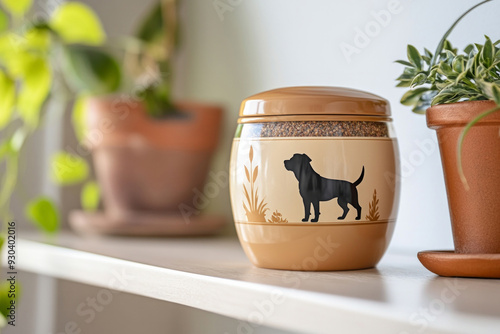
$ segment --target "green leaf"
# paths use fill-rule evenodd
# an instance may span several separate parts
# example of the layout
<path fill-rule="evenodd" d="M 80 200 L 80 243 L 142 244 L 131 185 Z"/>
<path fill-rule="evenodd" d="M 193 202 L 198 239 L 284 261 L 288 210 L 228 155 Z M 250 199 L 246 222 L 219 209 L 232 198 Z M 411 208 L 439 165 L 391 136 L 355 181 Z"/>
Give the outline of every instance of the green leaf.
<path fill-rule="evenodd" d="M 445 62 L 441 62 L 439 65 L 438 69 L 438 73 L 439 73 L 447 77 L 452 77 L 456 75 L 456 73 L 454 72 L 449 64 Z"/>
<path fill-rule="evenodd" d="M 94 211 L 98 208 L 100 197 L 100 189 L 98 184 L 94 181 L 89 181 L 83 186 L 81 194 L 81 204 L 83 209 L 87 211 Z"/>
<path fill-rule="evenodd" d="M 2 71 L 0 71 L 0 129 L 2 129 L 10 122 L 13 111 L 15 100 L 15 82 L 10 78 Z"/>
<path fill-rule="evenodd" d="M 419 69 L 421 69 L 422 58 L 421 57 L 418 51 L 414 46 L 410 45 L 408 45 L 407 48 L 407 55 L 408 59 L 410 62 L 411 63 Z"/>
<path fill-rule="evenodd" d="M 7 141 L 3 140 L 5 141 L 0 141 L 0 159 L 4 159 L 10 152 L 10 141 L 6 140 Z"/>
<path fill-rule="evenodd" d="M 59 228 L 59 215 L 55 205 L 51 199 L 46 197 L 40 197 L 30 202 L 29 202 L 26 208 L 26 214 L 29 219 L 38 227 L 43 231 L 48 233 L 52 233 L 56 232 Z"/>
<path fill-rule="evenodd" d="M 464 53 L 466 54 L 470 54 L 470 51 L 471 53 L 474 49 L 474 44 L 471 44 L 467 45 L 464 49 Z"/>
<path fill-rule="evenodd" d="M 395 62 L 403 65 L 406 66 L 410 67 L 414 67 L 414 65 L 406 61 L 402 60 L 396 60 Z"/>
<path fill-rule="evenodd" d="M 54 155 L 52 159 L 51 177 L 54 182 L 61 185 L 69 185 L 79 183 L 83 181 L 88 177 L 89 173 L 89 167 L 86 161 L 82 158 L 78 156 L 65 152 L 59 152 Z"/>
<path fill-rule="evenodd" d="M 32 0 L 1 0 L 1 2 L 5 8 L 6 9 L 13 15 L 16 16 L 21 16 L 25 14 L 31 7 L 32 3 Z"/>
<path fill-rule="evenodd" d="M 85 47 L 73 45 L 75 46 L 69 46 L 64 49 L 66 74 L 68 81 L 76 91 L 83 91 L 84 93 L 103 94 L 114 92 L 119 88 L 121 81 L 121 71 L 119 66 L 115 59 L 105 52 L 97 48 Z"/>
<path fill-rule="evenodd" d="M 481 61 L 488 67 L 491 65 L 495 56 L 495 50 L 491 41 L 488 37 L 486 37 L 486 41 L 481 51 Z"/>
<path fill-rule="evenodd" d="M 426 48 L 424 48 L 424 52 L 425 56 L 426 56 L 431 59 L 432 59 L 433 55 L 432 52 L 431 52 Z"/>
<path fill-rule="evenodd" d="M 72 122 L 75 134 L 80 143 L 84 140 L 86 133 L 87 129 L 86 128 L 85 114 L 86 110 L 86 105 L 88 97 L 87 95 L 80 95 L 76 100 L 73 107 L 72 116 Z"/>
<path fill-rule="evenodd" d="M 50 33 L 47 29 L 32 28 L 27 31 L 24 36 L 24 40 L 28 48 L 40 51 L 48 51 L 50 44 Z"/>
<path fill-rule="evenodd" d="M 410 87 L 411 85 L 411 81 L 403 81 L 399 82 L 396 86 L 397 87 Z"/>
<path fill-rule="evenodd" d="M 411 106 L 417 102 L 422 95 L 423 94 L 428 91 L 428 88 L 422 87 L 407 91 L 402 97 L 400 102 L 404 105 L 409 106 Z"/>
<path fill-rule="evenodd" d="M 436 95 L 432 101 L 431 105 L 433 106 L 434 105 L 446 103 L 452 103 L 457 96 L 457 94 L 451 93 L 443 93 L 443 91 Z"/>
<path fill-rule="evenodd" d="M 483 45 L 476 43 L 474 43 L 474 44 L 478 51 L 478 53 L 479 55 L 482 50 L 483 46 Z"/>
<path fill-rule="evenodd" d="M 415 104 L 416 105 L 412 108 L 412 112 L 413 112 L 417 114 L 425 114 L 427 109 L 431 106 L 430 105 L 429 103 L 422 102 L 420 101 Z"/>
<path fill-rule="evenodd" d="M 4 11 L 0 9 L 0 32 L 2 32 L 6 30 L 8 28 L 9 24 L 9 19 L 7 15 Z"/>
<path fill-rule="evenodd" d="M 152 42 L 162 37 L 164 33 L 164 28 L 162 11 L 161 6 L 161 1 L 158 1 L 151 11 L 144 19 L 141 23 L 137 32 L 137 37 L 141 40 L 145 42 Z"/>
<path fill-rule="evenodd" d="M 427 79 L 427 77 L 424 73 L 420 73 L 412 80 L 411 85 L 413 87 L 421 85 L 425 83 Z"/>
<path fill-rule="evenodd" d="M 46 99 L 50 91 L 52 82 L 52 73 L 46 60 L 40 57 L 33 57 L 30 61 L 25 64 L 26 68 L 23 69 L 23 81 L 20 87 L 17 106 L 19 114 L 27 124 L 33 128 L 37 126 L 39 119 L 42 106 Z"/>
<path fill-rule="evenodd" d="M 49 24 L 52 29 L 59 34 L 66 43 L 78 43 L 92 45 L 99 45 L 103 43 L 106 37 L 98 17 L 90 7 L 82 3 L 76 2 L 65 2 L 57 8 L 50 20 Z"/>
<path fill-rule="evenodd" d="M 469 58 L 467 61 L 465 70 L 468 71 L 472 72 L 473 74 L 474 70 L 474 56 L 473 58 Z"/>
<path fill-rule="evenodd" d="M 500 105 L 500 87 L 497 85 L 492 85 L 492 96 L 494 100 L 497 104 L 498 105 Z"/>
<path fill-rule="evenodd" d="M 465 64 L 464 57 L 461 55 L 459 55 L 454 58 L 452 62 L 452 68 L 454 72 L 460 73 L 464 71 L 464 62 Z"/>
<path fill-rule="evenodd" d="M 443 49 L 447 54 L 447 51 L 453 53 L 451 54 L 456 54 L 457 50 L 458 49 L 453 48 L 453 47 L 450 41 L 449 40 L 445 40 L 443 45 Z"/>
<path fill-rule="evenodd" d="M 17 129 L 11 138 L 9 142 L 9 148 L 11 152 L 19 153 L 26 140 L 28 133 L 25 129 L 25 128 L 22 127 Z"/>
<path fill-rule="evenodd" d="M 1 321 L 5 321 L 5 319 L 8 315 L 9 311 L 9 307 L 11 303 L 11 300 L 18 301 L 20 296 L 21 292 L 21 290 L 19 284 L 16 280 L 15 285 L 15 292 L 16 290 L 15 296 L 11 295 L 11 297 L 9 297 L 9 293 L 11 286 L 10 282 L 6 281 L 4 281 L 0 283 L 0 314 L 2 318 L 5 318 Z M 0 327 L 1 329 L 3 326 Z"/>
<path fill-rule="evenodd" d="M 483 93 L 488 99 L 495 100 L 498 105 L 499 103 L 497 99 L 498 97 L 498 92 L 500 88 L 498 84 L 491 82 L 487 82 L 483 80 L 476 80 L 476 81 L 480 88 Z"/>

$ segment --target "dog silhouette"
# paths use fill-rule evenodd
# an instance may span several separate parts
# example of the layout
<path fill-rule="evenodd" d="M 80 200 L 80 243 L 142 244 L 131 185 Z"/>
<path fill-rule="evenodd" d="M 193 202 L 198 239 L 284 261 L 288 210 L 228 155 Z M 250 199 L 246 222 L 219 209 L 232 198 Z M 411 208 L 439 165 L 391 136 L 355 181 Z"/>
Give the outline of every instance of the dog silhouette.
<path fill-rule="evenodd" d="M 356 187 L 362 182 L 364 175 L 364 165 L 358 179 L 353 183 L 343 180 L 329 179 L 323 177 L 314 171 L 310 163 L 312 160 L 305 154 L 294 154 L 292 158 L 284 161 L 285 169 L 293 172 L 299 183 L 299 192 L 303 200 L 304 208 L 305 212 L 303 222 L 309 221 L 311 204 L 314 206 L 315 216 L 310 222 L 317 222 L 320 216 L 319 205 L 319 201 L 328 201 L 337 198 L 338 205 L 343 209 L 343 214 L 337 219 L 344 220 L 349 210 L 348 204 L 351 204 L 357 211 L 356 220 L 360 220 L 362 209 L 358 201 L 358 192 Z"/>

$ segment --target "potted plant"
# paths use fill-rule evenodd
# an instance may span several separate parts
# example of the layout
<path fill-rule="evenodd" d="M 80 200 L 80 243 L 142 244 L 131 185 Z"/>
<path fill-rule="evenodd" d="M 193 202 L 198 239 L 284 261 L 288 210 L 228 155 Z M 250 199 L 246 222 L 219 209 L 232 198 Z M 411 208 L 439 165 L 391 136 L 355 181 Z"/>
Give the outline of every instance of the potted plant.
<path fill-rule="evenodd" d="M 48 102 L 62 112 L 68 103 L 75 100 L 72 115 L 74 128 L 81 145 L 74 151 L 61 151 L 54 154 L 51 165 L 52 178 L 59 186 L 82 184 L 81 203 L 86 212 L 76 212 L 69 218 L 76 228 L 105 232 L 186 234 L 210 232 L 222 225 L 220 217 L 197 217 L 196 196 L 202 189 L 212 154 L 217 144 L 222 115 L 221 107 L 186 101 L 171 101 L 171 60 L 176 47 L 177 25 L 176 1 L 166 0 L 158 3 L 140 25 L 136 36 L 126 36 L 117 41 L 108 42 L 98 18 L 88 6 L 78 2 L 66 2 L 57 7 L 50 17 L 29 23 L 24 14 L 30 9 L 30 2 L 22 1 L 18 4 L 4 5 L 8 13 L 0 10 L 0 128 L 3 132 L 0 147 L 0 160 L 6 164 L 5 178 L 0 193 L 0 215 L 9 216 L 9 202 L 16 183 L 19 156 L 25 141 L 44 122 Z M 58 209 L 50 197 L 42 196 L 29 202 L 26 211 L 29 218 L 47 231 L 55 231 L 59 223 Z M 91 178 L 91 168 L 83 157 L 91 150 L 99 183 Z M 88 214 L 98 208 L 102 191 L 107 214 Z M 131 227 L 134 232 L 126 232 L 126 227 Z"/>
<path fill-rule="evenodd" d="M 96 172 L 102 191 L 106 214 L 80 212 L 74 212 L 70 218 L 73 227 L 80 230 L 128 234 L 184 234 L 207 233 L 221 226 L 223 219 L 216 217 L 197 216 L 199 209 L 196 205 L 196 196 L 203 188 L 213 153 L 217 145 L 222 119 L 222 109 L 218 106 L 204 104 L 191 101 L 173 101 L 171 94 L 172 88 L 172 63 L 176 48 L 178 34 L 176 1 L 167 0 L 158 2 L 140 25 L 136 35 L 128 38 L 124 52 L 123 71 L 130 84 L 124 89 L 128 94 L 94 95 L 89 98 L 84 94 L 84 121 L 89 135 L 83 139 L 83 144 L 91 149 Z M 83 90 L 91 82 L 77 82 L 76 88 Z M 78 65 L 75 70 L 84 68 Z"/>
<path fill-rule="evenodd" d="M 421 54 L 415 47 L 408 45 L 407 52 L 408 60 L 397 61 L 405 67 L 397 86 L 411 88 L 402 96 L 401 103 L 412 107 L 414 112 L 426 114 L 428 126 L 437 131 L 446 184 L 455 248 L 455 252 L 419 252 L 419 259 L 429 270 L 444 276 L 493 277 L 500 277 L 500 220 L 500 139 L 499 135 L 500 115 L 500 58 L 499 41 L 493 42 L 488 36 L 483 43 L 470 44 L 461 52 L 453 48 L 447 37 L 462 18 L 477 7 L 489 1 L 483 1 L 470 9 L 461 16 L 443 36 L 434 54 L 427 49 Z"/>

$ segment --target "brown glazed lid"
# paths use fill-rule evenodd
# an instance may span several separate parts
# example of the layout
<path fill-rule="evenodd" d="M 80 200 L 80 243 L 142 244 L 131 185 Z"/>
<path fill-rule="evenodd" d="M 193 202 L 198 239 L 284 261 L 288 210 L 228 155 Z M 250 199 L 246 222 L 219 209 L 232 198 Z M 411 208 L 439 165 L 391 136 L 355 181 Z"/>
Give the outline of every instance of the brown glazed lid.
<path fill-rule="evenodd" d="M 379 96 L 366 92 L 348 88 L 336 87 L 307 86 L 305 87 L 290 87 L 280 88 L 263 92 L 249 97 L 242 102 L 239 114 L 240 118 L 251 117 L 282 116 L 299 115 L 303 116 L 312 115 L 329 115 L 374 116 L 383 118 L 387 118 L 391 115 L 389 102 L 385 99 Z"/>

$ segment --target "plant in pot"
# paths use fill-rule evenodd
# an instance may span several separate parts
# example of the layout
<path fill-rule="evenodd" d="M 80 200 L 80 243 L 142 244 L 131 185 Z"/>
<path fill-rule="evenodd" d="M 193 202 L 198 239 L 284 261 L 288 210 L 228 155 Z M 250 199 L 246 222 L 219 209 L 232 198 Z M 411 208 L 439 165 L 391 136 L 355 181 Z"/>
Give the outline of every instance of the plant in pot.
<path fill-rule="evenodd" d="M 428 127 L 436 130 L 441 154 L 449 205 L 455 249 L 454 251 L 431 251 L 419 253 L 418 258 L 426 268 L 442 276 L 481 277 L 500 277 L 500 133 L 500 54 L 499 41 L 493 42 L 488 36 L 483 43 L 470 44 L 461 53 L 446 39 L 458 22 L 467 14 L 488 0 L 474 6 L 457 19 L 441 40 L 434 54 L 426 49 L 421 55 L 415 47 L 408 45 L 407 52 L 408 60 L 396 61 L 405 66 L 397 86 L 411 88 L 402 96 L 401 103 L 412 107 L 413 111 L 419 113 L 426 113 Z"/>
<path fill-rule="evenodd" d="M 201 208 L 195 197 L 201 193 L 210 158 L 216 145 L 222 114 L 220 107 L 186 102 L 171 103 L 171 87 L 170 64 L 175 44 L 177 21 L 176 3 L 170 0 L 159 3 L 141 25 L 137 36 L 127 36 L 112 43 L 106 43 L 106 37 L 98 18 L 88 6 L 78 2 L 64 2 L 48 17 L 32 22 L 26 18 L 32 1 L 22 0 L 13 2 L 4 0 L 0 9 L 0 162 L 4 171 L 0 194 L 0 213 L 5 221 L 10 218 L 10 199 L 18 179 L 19 160 L 26 141 L 46 120 L 47 109 L 61 116 L 69 102 L 75 101 L 72 115 L 74 128 L 81 144 L 72 150 L 55 152 L 51 165 L 52 179 L 59 185 L 70 185 L 83 183 L 81 200 L 84 210 L 95 211 L 99 205 L 100 187 L 90 176 L 90 167 L 82 157 L 92 150 L 96 163 L 97 176 L 101 182 L 105 205 L 115 220 L 95 213 L 95 218 L 80 212 L 73 215 L 75 226 L 88 227 L 87 221 L 104 222 L 96 229 L 121 228 L 123 219 L 130 217 L 130 213 L 141 213 L 127 220 L 140 232 L 185 234 L 210 232 L 221 226 L 220 216 L 196 217 Z M 43 195 L 28 202 L 26 214 L 38 226 L 49 232 L 56 231 L 60 223 L 57 207 L 51 198 Z M 140 221 L 147 221 L 152 229 L 141 230 Z"/>
<path fill-rule="evenodd" d="M 158 2 L 140 25 L 136 35 L 126 38 L 122 68 L 127 84 L 114 94 L 85 96 L 81 107 L 87 135 L 83 140 L 92 153 L 96 174 L 100 184 L 106 213 L 75 211 L 70 216 L 70 222 L 75 229 L 86 232 L 144 235 L 187 235 L 212 233 L 224 225 L 224 219 L 219 216 L 200 215 L 204 198 L 202 193 L 212 157 L 218 141 L 222 117 L 222 109 L 218 106 L 203 104 L 190 101 L 172 100 L 172 63 L 177 44 L 178 29 L 177 2 L 173 0 L 164 0 Z M 77 89 L 82 90 L 91 85 L 92 80 L 82 80 L 73 83 Z M 86 68 L 74 62 L 69 66 L 79 73 Z M 85 73 L 80 73 L 75 78 L 85 78 Z"/>

